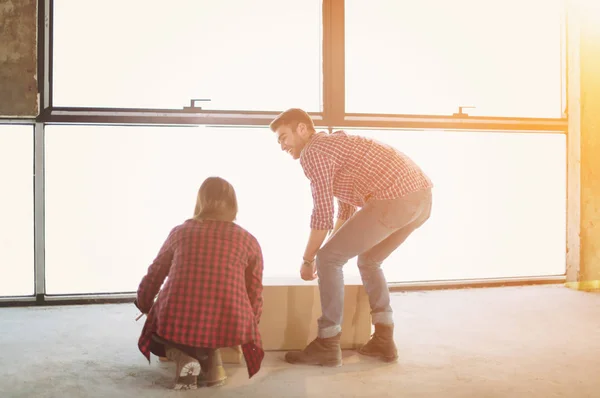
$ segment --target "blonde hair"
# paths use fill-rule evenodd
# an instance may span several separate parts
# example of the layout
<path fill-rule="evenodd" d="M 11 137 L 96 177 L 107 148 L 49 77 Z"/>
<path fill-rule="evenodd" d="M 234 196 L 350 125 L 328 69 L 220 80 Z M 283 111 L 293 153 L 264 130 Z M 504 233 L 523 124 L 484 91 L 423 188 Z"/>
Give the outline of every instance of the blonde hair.
<path fill-rule="evenodd" d="M 235 220 L 237 215 L 238 209 L 236 194 L 232 185 L 227 181 L 219 177 L 209 177 L 203 183 L 199 189 L 193 218 L 198 220 L 211 219 L 231 222 Z"/>

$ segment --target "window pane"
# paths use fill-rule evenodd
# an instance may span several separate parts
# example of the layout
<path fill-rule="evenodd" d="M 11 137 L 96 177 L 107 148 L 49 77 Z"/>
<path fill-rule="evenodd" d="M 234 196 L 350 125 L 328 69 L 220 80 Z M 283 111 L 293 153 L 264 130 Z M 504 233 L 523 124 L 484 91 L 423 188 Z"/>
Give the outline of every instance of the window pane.
<path fill-rule="evenodd" d="M 392 145 L 409 155 L 425 170 L 434 182 L 432 216 L 424 226 L 418 230 L 395 252 L 385 261 L 384 270 L 389 282 L 556 275 L 565 273 L 566 189 L 566 137 L 562 135 L 468 132 L 380 131 L 349 131 L 374 138 Z M 356 261 L 347 269 L 356 274 Z"/>
<path fill-rule="evenodd" d="M 34 294 L 34 265 L 33 164 L 33 126 L 0 125 L 0 180 L 2 184 L 2 195 L 0 201 L 0 296 L 26 296 Z"/>
<path fill-rule="evenodd" d="M 562 80 L 561 63 L 561 17 L 563 0 L 511 0 L 503 1 L 459 0 L 454 1 L 436 0 L 346 0 L 346 112 L 357 113 L 430 114 L 450 115 L 458 111 L 458 106 L 476 106 L 464 111 L 473 115 L 529 117 L 561 117 Z"/>
<path fill-rule="evenodd" d="M 157 0 L 56 0 L 54 13 L 54 106 L 71 106 L 153 108 L 183 108 L 193 98 L 208 98 L 212 101 L 202 105 L 204 109 L 255 110 L 281 110 L 293 106 L 312 111 L 321 111 L 321 0 L 284 1 L 276 0 L 172 0 L 167 4 Z"/>
<path fill-rule="evenodd" d="M 191 216 L 198 187 L 207 176 L 218 175 L 227 179 L 236 187 L 240 209 L 238 223 L 256 236 L 262 246 L 265 259 L 265 282 L 284 277 L 299 282 L 297 260 L 301 258 L 308 235 L 312 202 L 309 184 L 299 164 L 280 151 L 271 132 L 266 129 L 66 126 L 47 126 L 46 137 L 46 280 L 49 294 L 134 291 L 171 228 Z M 420 163 L 436 184 L 432 218 L 386 261 L 385 270 L 390 282 L 547 275 L 562 274 L 565 270 L 565 137 L 560 135 L 436 132 L 352 131 L 387 142 L 404 151 Z M 356 261 L 352 260 L 344 270 L 348 281 L 358 278 Z"/>
<path fill-rule="evenodd" d="M 292 277 L 300 281 L 298 271 L 309 229 L 309 220 L 312 207 L 310 188 L 299 164 L 280 151 L 273 133 L 266 129 L 251 128 L 239 129 L 232 128 L 53 126 L 46 129 L 46 283 L 49 294 L 88 293 L 134 291 L 172 228 L 192 215 L 198 188 L 205 178 L 215 175 L 228 179 L 236 189 L 239 203 L 238 223 L 256 236 L 262 246 L 265 259 L 265 280 L 275 277 Z"/>

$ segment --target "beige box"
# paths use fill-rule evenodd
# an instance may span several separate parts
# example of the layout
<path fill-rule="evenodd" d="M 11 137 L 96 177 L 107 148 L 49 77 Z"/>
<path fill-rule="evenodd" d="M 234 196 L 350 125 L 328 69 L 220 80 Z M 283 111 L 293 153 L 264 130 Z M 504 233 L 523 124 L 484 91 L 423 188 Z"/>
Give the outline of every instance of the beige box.
<path fill-rule="evenodd" d="M 269 285 L 264 287 L 263 293 L 264 307 L 259 327 L 265 351 L 290 350 L 301 350 L 316 337 L 318 328 L 317 321 L 321 314 L 319 288 L 315 283 L 300 285 Z M 369 301 L 362 285 L 345 285 L 345 291 L 341 343 L 342 349 L 356 349 L 368 341 L 371 333 L 371 322 Z"/>
<path fill-rule="evenodd" d="M 240 364 L 244 362 L 243 353 L 241 349 L 241 345 L 236 347 L 218 349 L 221 355 L 221 359 L 223 363 L 228 364 Z"/>
<path fill-rule="evenodd" d="M 296 350 L 301 350 L 317 336 L 317 321 L 321 314 L 319 289 L 316 282 L 304 283 L 293 280 L 278 280 L 264 280 L 263 301 L 264 299 L 263 312 L 259 327 L 265 351 Z M 369 301 L 362 284 L 349 284 L 345 285 L 344 308 L 341 343 L 342 349 L 356 349 L 368 341 L 371 334 L 371 322 Z M 221 349 L 222 360 L 226 363 L 240 363 L 243 359 L 240 349 Z"/>

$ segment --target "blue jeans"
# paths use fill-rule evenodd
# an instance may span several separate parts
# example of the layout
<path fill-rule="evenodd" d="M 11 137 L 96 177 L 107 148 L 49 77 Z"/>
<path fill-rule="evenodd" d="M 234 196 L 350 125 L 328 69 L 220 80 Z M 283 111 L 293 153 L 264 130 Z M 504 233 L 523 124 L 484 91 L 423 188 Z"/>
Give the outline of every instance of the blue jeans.
<path fill-rule="evenodd" d="M 344 287 L 343 266 L 352 258 L 358 256 L 357 262 L 363 284 L 369 299 L 373 324 L 393 324 L 392 311 L 388 286 L 381 266 L 384 260 L 406 240 L 411 233 L 425 223 L 430 217 L 432 205 L 432 189 L 427 189 L 405 195 L 399 199 L 385 200 L 369 200 L 364 207 L 355 213 L 323 246 L 317 254 L 316 259 L 322 314 L 318 321 L 319 337 L 324 338 L 332 337 L 340 333 L 343 315 Z"/>

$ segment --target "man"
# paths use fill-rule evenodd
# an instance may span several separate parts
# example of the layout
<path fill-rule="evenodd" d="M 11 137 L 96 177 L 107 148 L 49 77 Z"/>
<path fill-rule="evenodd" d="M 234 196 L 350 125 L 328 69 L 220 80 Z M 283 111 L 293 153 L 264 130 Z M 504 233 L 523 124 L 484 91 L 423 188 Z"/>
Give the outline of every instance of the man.
<path fill-rule="evenodd" d="M 318 274 L 322 314 L 318 321 L 318 336 L 303 351 L 287 352 L 286 362 L 328 366 L 342 366 L 340 342 L 344 295 L 343 267 L 348 260 L 357 256 L 360 275 L 368 295 L 375 332 L 369 341 L 358 350 L 361 354 L 378 357 L 387 362 L 398 360 L 397 351 L 393 338 L 394 326 L 387 283 L 381 267 L 384 260 L 430 217 L 432 202 L 432 182 L 409 157 L 393 148 L 373 140 L 339 131 L 332 133 L 316 132 L 311 117 L 304 110 L 292 108 L 282 113 L 271 123 L 270 128 L 276 134 L 282 150 L 289 153 L 295 160 L 299 159 L 305 174 L 310 181 L 314 205 L 310 222 L 311 230 L 301 268 L 301 275 L 304 280 L 314 280 Z M 334 197 L 338 200 L 337 220 L 334 226 Z M 330 239 L 323 245 L 324 240 L 333 228 Z"/>

